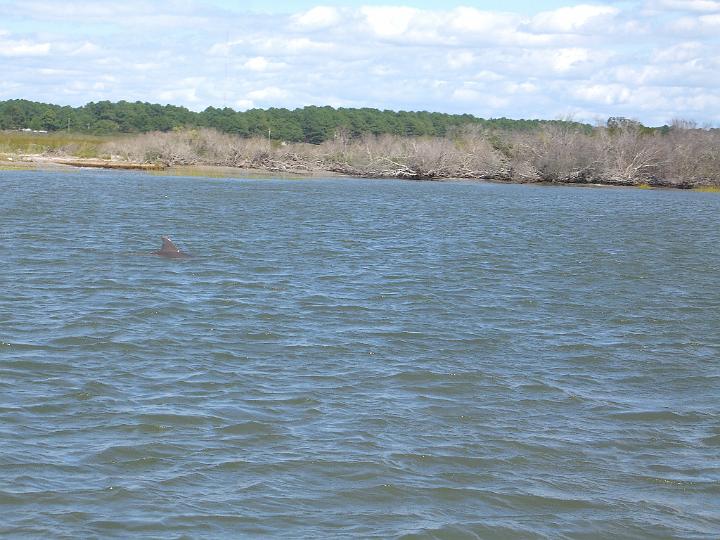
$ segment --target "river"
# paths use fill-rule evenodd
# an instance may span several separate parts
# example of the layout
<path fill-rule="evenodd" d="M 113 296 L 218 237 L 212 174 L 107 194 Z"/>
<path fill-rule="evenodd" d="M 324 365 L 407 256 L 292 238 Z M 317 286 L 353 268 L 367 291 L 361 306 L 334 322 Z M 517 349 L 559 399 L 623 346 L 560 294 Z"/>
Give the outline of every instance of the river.
<path fill-rule="evenodd" d="M 0 536 L 11 538 L 230 538 L 241 537 L 330 538 L 718 538 L 720 531 L 720 195 L 678 191 L 347 179 L 242 179 L 159 177 L 136 172 L 77 171 L 3 171 L 0 181 Z M 146 254 L 159 248 L 164 233 L 194 257 L 174 261 Z"/>

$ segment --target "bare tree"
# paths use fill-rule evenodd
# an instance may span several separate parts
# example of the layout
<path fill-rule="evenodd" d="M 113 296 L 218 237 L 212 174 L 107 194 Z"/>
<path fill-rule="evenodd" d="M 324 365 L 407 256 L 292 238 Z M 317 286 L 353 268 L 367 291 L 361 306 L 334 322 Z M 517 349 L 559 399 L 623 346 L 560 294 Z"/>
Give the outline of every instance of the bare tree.
<path fill-rule="evenodd" d="M 301 143 L 287 144 L 270 141 L 265 138 L 243 138 L 209 129 L 198 129 L 151 133 L 124 137 L 105 144 L 99 151 L 125 161 L 174 165 L 215 165 L 283 171 L 302 171 L 325 170 L 360 176 L 435 179 L 456 177 L 531 182 L 540 181 L 570 183 L 650 184 L 686 187 L 693 185 L 720 185 L 720 130 L 698 129 L 691 122 L 675 120 L 671 129 L 655 130 L 645 128 L 636 122 L 615 122 L 612 127 L 583 128 L 571 123 L 547 124 L 536 130 L 524 132 L 489 131 L 477 126 L 456 130 L 444 138 L 363 135 L 354 139 L 347 130 L 339 130 L 334 138 L 319 145 Z"/>

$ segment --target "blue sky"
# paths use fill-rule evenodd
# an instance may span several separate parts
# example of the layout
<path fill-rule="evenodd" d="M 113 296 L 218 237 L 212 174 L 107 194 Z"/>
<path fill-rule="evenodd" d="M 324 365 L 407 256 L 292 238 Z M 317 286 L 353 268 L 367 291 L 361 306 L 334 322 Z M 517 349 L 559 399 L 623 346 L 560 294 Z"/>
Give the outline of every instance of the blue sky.
<path fill-rule="evenodd" d="M 680 117 L 711 125 L 720 125 L 720 0 L 644 0 L 595 2 L 506 0 L 464 1 L 417 0 L 296 1 L 164 0 L 149 3 L 143 0 L 104 1 L 0 0 L 0 99 L 22 98 L 71 105 L 102 100 L 136 100 L 183 105 L 197 111 L 209 106 L 228 106 L 237 109 L 323 105 L 469 113 L 484 117 L 539 118 L 573 117 L 586 121 L 603 121 L 610 116 L 628 116 L 656 126 Z"/>
<path fill-rule="evenodd" d="M 388 2 L 388 0 L 376 0 L 336 1 L 328 0 L 320 2 L 313 0 L 284 0 L 280 1 L 254 0 L 248 0 L 241 2 L 226 0 L 214 0 L 214 5 L 232 10 L 238 10 L 242 9 L 278 13 L 295 13 L 299 11 L 307 10 L 319 5 L 328 6 L 350 7 L 398 5 L 404 5 L 422 9 L 444 10 L 452 7 L 463 6 L 474 7 L 479 9 L 497 11 L 516 11 L 526 13 L 532 13 L 562 7 L 569 3 L 561 0 L 534 1 L 530 0 L 489 0 L 483 1 L 419 0 L 411 2 L 398 3 Z"/>

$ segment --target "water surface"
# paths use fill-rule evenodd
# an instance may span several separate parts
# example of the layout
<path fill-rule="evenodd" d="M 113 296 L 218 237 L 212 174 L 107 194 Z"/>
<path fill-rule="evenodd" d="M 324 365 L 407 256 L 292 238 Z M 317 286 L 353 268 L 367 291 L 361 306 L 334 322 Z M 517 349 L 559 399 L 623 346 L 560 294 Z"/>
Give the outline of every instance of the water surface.
<path fill-rule="evenodd" d="M 154 177 L 139 173 L 4 171 L 0 181 L 0 536 L 24 538 L 391 537 L 418 538 L 717 538 L 720 534 L 720 292 L 719 195 L 687 192 L 338 179 L 261 180 Z M 195 258 L 170 261 L 142 254 L 159 248 L 159 234 L 168 234 Z"/>

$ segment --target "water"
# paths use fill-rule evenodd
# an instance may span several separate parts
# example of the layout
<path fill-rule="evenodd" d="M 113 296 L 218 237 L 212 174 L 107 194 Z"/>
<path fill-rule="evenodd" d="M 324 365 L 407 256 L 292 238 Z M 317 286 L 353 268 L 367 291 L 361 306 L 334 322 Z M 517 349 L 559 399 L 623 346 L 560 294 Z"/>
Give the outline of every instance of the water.
<path fill-rule="evenodd" d="M 0 172 L 0 536 L 30 538 L 234 538 L 240 536 L 303 538 L 383 537 L 422 538 L 717 538 L 720 534 L 720 257 L 718 195 L 684 192 L 359 180 L 252 180 L 154 177 L 134 172 Z M 141 254 L 159 248 L 159 234 L 168 234 L 195 258 L 168 260 Z"/>

